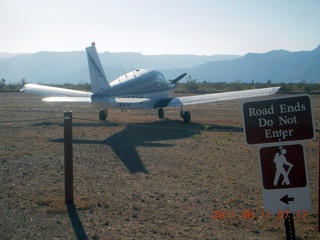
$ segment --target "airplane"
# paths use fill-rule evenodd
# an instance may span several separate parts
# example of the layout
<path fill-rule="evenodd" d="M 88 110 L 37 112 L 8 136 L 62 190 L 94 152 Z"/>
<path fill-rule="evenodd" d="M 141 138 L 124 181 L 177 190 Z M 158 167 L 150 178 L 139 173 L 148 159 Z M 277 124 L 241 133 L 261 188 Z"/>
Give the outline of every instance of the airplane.
<path fill-rule="evenodd" d="M 185 77 L 187 73 L 182 74 L 173 80 L 167 80 L 161 72 L 150 69 L 140 69 L 134 70 L 121 76 L 109 83 L 106 76 L 100 61 L 94 42 L 86 49 L 92 92 L 90 92 L 47 86 L 36 84 L 25 84 L 20 91 L 22 92 L 40 95 L 45 97 L 42 101 L 49 102 L 72 102 L 93 103 L 96 107 L 101 109 L 99 112 L 99 121 L 105 121 L 108 115 L 107 108 L 134 109 L 143 109 L 147 110 L 154 109 L 158 109 L 158 116 L 160 119 L 164 118 L 164 107 L 180 107 L 180 115 L 183 119 L 185 123 L 189 123 L 191 119 L 191 115 L 189 111 L 184 111 L 184 106 L 237 99 L 266 96 L 275 94 L 281 87 L 274 87 L 257 89 L 199 95 L 179 97 L 173 97 L 174 90 L 178 81 Z"/>

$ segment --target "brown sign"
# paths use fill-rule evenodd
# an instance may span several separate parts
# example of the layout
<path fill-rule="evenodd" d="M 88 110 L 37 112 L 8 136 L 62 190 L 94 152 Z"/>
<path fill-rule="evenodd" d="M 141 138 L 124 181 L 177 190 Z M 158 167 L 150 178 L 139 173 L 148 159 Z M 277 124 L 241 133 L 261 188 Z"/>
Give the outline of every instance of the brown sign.
<path fill-rule="evenodd" d="M 279 98 L 268 100 L 245 102 L 243 105 L 243 118 L 245 134 L 247 144 L 258 144 L 273 143 L 294 141 L 301 140 L 309 140 L 314 138 L 314 134 L 312 110 L 310 97 L 307 95 L 300 95 L 292 97 Z"/>
<path fill-rule="evenodd" d="M 277 214 L 281 209 L 292 213 L 303 210 L 311 211 L 311 202 L 306 163 L 305 152 L 303 145 L 297 143 L 292 145 L 284 144 L 278 144 L 274 146 L 270 145 L 265 147 L 260 146 L 259 152 L 263 199 L 265 211 L 269 211 L 273 214 Z"/>
<path fill-rule="evenodd" d="M 307 186 L 307 181 L 303 146 L 299 144 L 295 145 L 281 146 L 267 147 L 261 148 L 259 153 L 260 155 L 261 167 L 262 179 L 263 185 L 265 189 L 294 188 L 303 187 Z"/>

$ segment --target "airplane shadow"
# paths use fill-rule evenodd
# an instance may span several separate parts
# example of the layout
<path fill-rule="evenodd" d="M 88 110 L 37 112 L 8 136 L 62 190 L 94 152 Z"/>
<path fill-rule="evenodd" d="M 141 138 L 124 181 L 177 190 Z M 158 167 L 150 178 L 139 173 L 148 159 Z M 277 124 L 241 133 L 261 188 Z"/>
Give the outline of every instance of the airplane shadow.
<path fill-rule="evenodd" d="M 72 139 L 74 144 L 100 144 L 109 146 L 128 170 L 131 174 L 140 173 L 149 173 L 145 167 L 137 151 L 137 147 L 160 147 L 165 148 L 173 146 L 172 144 L 162 143 L 161 141 L 178 139 L 190 137 L 197 133 L 200 133 L 202 124 L 190 124 L 186 125 L 178 121 L 165 120 L 165 121 L 146 123 L 138 123 L 126 124 L 126 128 L 103 140 Z M 63 143 L 64 139 L 58 138 L 60 139 L 52 139 L 49 141 Z M 76 124 L 75 126 L 81 127 L 81 124 Z M 109 124 L 105 124 L 107 128 Z"/>
<path fill-rule="evenodd" d="M 126 128 L 103 140 L 72 139 L 74 144 L 97 144 L 108 145 L 121 161 L 131 174 L 140 173 L 148 174 L 149 172 L 145 167 L 137 151 L 137 147 L 148 147 L 150 148 L 155 147 L 168 148 L 174 145 L 172 144 L 162 143 L 162 141 L 179 139 L 188 138 L 200 133 L 200 132 L 204 130 L 204 124 L 194 123 L 185 124 L 180 121 L 174 121 L 166 119 L 161 121 L 145 123 L 136 123 L 126 124 Z M 229 132 L 240 132 L 244 129 L 237 127 L 212 125 L 206 129 L 206 131 Z M 49 141 L 63 143 L 64 139 L 53 139 Z M 74 127 L 81 127 L 82 123 L 74 124 Z M 108 122 L 104 125 L 108 127 Z M 114 126 L 112 123 L 110 127 Z M 84 125 L 88 127 L 88 124 Z"/>
<path fill-rule="evenodd" d="M 212 125 L 211 125 L 205 130 L 215 132 L 244 132 L 243 127 L 229 126 Z"/>

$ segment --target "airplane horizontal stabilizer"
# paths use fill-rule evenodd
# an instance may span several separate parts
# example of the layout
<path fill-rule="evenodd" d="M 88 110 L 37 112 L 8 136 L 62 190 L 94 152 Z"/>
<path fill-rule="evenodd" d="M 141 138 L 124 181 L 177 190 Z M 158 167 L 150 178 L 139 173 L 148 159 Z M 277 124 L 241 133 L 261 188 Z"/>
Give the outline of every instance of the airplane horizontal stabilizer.
<path fill-rule="evenodd" d="M 93 102 L 98 102 L 115 103 L 122 103 L 126 104 L 126 103 L 130 104 L 147 102 L 152 101 L 148 98 L 125 98 L 118 97 L 114 98 L 104 98 L 100 99 L 96 98 L 93 99 Z"/>
<path fill-rule="evenodd" d="M 120 103 L 138 103 L 147 102 L 151 100 L 148 98 L 115 98 L 115 102 Z"/>
<path fill-rule="evenodd" d="M 223 101 L 239 99 L 257 97 L 266 96 L 274 94 L 281 88 L 279 87 L 270 87 L 272 88 L 267 88 L 248 90 L 238 91 L 219 93 L 200 95 L 193 96 L 179 97 L 174 98 L 168 103 L 167 107 L 174 106 L 179 106 L 197 104 L 198 104 Z"/>

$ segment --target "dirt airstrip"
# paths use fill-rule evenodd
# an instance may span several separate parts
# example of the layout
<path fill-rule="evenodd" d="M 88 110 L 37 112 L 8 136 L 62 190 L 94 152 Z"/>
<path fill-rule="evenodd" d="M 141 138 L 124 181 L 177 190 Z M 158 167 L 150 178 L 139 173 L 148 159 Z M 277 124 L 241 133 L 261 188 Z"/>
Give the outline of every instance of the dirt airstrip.
<path fill-rule="evenodd" d="M 242 100 L 192 106 L 188 107 L 192 115 L 190 124 L 184 124 L 179 115 L 179 108 L 165 109 L 165 119 L 159 120 L 156 112 L 110 110 L 107 122 L 99 122 L 96 109 L 87 104 L 55 104 L 42 102 L 40 97 L 19 93 L 0 93 L 0 164 L 1 168 L 0 221 L 0 239 L 260 239 L 285 239 L 284 220 L 275 215 L 264 214 L 257 146 L 249 146 L 245 144 L 241 113 Z M 305 143 L 312 203 L 312 210 L 306 214 L 294 215 L 297 239 L 319 239 L 320 235 L 317 230 L 318 131 L 316 139 Z M 76 205 L 67 208 L 64 203 L 63 111 L 73 110 L 74 197 Z M 320 123 L 320 95 L 312 95 L 315 123 L 317 130 Z"/>

